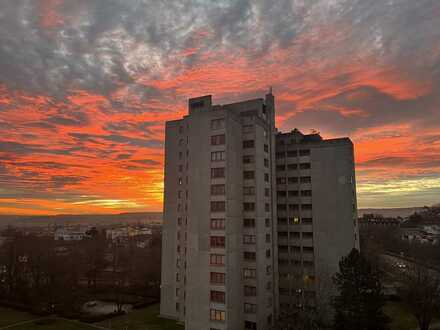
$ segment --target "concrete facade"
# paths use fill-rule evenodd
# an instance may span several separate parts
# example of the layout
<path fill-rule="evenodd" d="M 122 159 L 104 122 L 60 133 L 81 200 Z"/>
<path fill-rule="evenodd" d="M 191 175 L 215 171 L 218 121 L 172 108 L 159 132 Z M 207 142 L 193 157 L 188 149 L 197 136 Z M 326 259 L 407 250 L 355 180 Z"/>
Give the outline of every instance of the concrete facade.
<path fill-rule="evenodd" d="M 296 129 L 291 132 L 277 135 L 276 154 L 278 229 L 280 312 L 297 307 L 312 306 L 329 298 L 333 290 L 331 278 L 338 270 L 338 264 L 341 258 L 349 253 L 353 247 L 359 249 L 359 239 L 357 221 L 357 209 L 353 143 L 347 138 L 323 140 L 319 134 L 304 135 Z"/>
<path fill-rule="evenodd" d="M 211 95 L 190 99 L 188 104 L 189 112 L 183 119 L 166 122 L 165 155 L 164 210 L 162 249 L 161 316 L 181 321 L 187 330 L 252 329 L 270 329 L 280 310 L 306 304 L 314 304 L 321 293 L 321 279 L 328 278 L 337 270 L 339 260 L 358 244 L 355 182 L 353 146 L 349 139 L 323 140 L 318 134 L 304 135 L 296 130 L 286 134 L 277 133 L 275 126 L 275 106 L 273 94 L 269 93 L 264 98 L 224 105 L 213 105 Z"/>
<path fill-rule="evenodd" d="M 272 190 L 275 174 L 273 165 L 275 128 L 274 123 L 274 98 L 270 93 L 265 98 L 225 105 L 212 105 L 211 96 L 189 99 L 189 114 L 181 120 L 167 122 L 165 148 L 165 184 L 161 298 L 161 315 L 184 322 L 186 329 L 268 329 L 272 324 L 277 303 L 277 276 L 275 260 L 276 242 L 274 195 Z"/>

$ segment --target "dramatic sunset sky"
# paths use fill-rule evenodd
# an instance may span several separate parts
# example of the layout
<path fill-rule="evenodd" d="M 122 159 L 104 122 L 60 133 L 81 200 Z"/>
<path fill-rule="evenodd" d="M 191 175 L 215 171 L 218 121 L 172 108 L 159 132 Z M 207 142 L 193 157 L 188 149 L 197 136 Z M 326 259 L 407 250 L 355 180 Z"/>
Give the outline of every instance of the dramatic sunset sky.
<path fill-rule="evenodd" d="M 283 132 L 297 127 L 305 132 L 316 129 L 325 137 L 348 136 L 355 142 L 359 207 L 398 207 L 428 205 L 440 203 L 440 0 L 215 0 L 0 0 L 0 214 L 112 213 L 130 211 L 158 211 L 162 210 L 164 121 L 178 118 L 186 113 L 187 98 L 212 93 L 216 104 L 263 96 L 272 85 L 277 104 L 277 125 Z"/>

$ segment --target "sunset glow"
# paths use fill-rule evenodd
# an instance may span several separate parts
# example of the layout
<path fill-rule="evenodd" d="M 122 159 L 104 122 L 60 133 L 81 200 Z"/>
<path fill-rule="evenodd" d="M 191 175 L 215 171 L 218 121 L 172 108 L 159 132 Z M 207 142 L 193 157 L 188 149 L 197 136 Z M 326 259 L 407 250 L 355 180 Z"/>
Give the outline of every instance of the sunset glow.
<path fill-rule="evenodd" d="M 430 205 L 440 201 L 440 2 L 404 0 L 399 3 L 369 0 L 267 1 L 188 1 L 117 1 L 97 0 L 93 1 L 40 0 L 36 1 L 9 1 L 0 3 L 0 214 L 109 213 L 162 210 L 164 122 L 184 116 L 188 97 L 212 94 L 216 104 L 263 96 L 272 85 L 277 104 L 277 126 L 286 132 L 296 127 L 307 133 L 314 128 L 325 138 L 348 136 L 355 142 L 359 207 L 398 207 Z"/>

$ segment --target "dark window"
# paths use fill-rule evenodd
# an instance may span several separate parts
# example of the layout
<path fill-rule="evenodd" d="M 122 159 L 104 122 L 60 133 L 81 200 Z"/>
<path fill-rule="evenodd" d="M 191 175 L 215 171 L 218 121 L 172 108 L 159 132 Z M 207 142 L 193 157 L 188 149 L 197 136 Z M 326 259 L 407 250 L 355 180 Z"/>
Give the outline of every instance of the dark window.
<path fill-rule="evenodd" d="M 244 312 L 248 314 L 255 314 L 257 308 L 255 304 L 245 303 L 244 304 Z"/>
<path fill-rule="evenodd" d="M 225 201 L 211 201 L 211 211 L 214 212 L 224 212 L 225 210 Z"/>
<path fill-rule="evenodd" d="M 211 136 L 211 145 L 224 145 L 225 143 L 225 135 L 223 134 L 219 135 L 217 135 Z"/>
<path fill-rule="evenodd" d="M 223 184 L 213 184 L 215 185 L 211 185 L 211 195 L 225 195 L 225 185 Z"/>
<path fill-rule="evenodd" d="M 313 233 L 311 232 L 303 232 L 302 234 L 302 238 L 306 239 L 310 239 L 313 238 Z"/>
<path fill-rule="evenodd" d="M 309 163 L 301 163 L 300 165 L 300 169 L 309 169 L 311 168 L 311 164 Z"/>
<path fill-rule="evenodd" d="M 211 178 L 224 178 L 225 176 L 225 168 L 211 168 Z"/>
<path fill-rule="evenodd" d="M 287 166 L 288 170 L 296 170 L 297 168 L 297 164 L 288 164 Z"/>
<path fill-rule="evenodd" d="M 257 330 L 257 324 L 254 322 L 250 321 L 246 321 L 245 320 L 244 325 L 245 330 Z"/>
<path fill-rule="evenodd" d="M 300 156 L 306 156 L 310 155 L 310 150 L 306 149 L 302 149 L 304 150 L 300 150 L 299 153 Z"/>
<path fill-rule="evenodd" d="M 244 211 L 254 211 L 255 209 L 255 203 L 249 202 L 245 202 L 247 203 L 243 203 L 243 207 Z"/>
<path fill-rule="evenodd" d="M 244 179 L 254 179 L 255 175 L 254 176 L 254 171 L 244 171 L 243 174 Z"/>
<path fill-rule="evenodd" d="M 256 296 L 256 287 L 252 286 L 244 286 L 244 295 L 247 296 Z"/>
<path fill-rule="evenodd" d="M 269 175 L 270 174 L 266 173 L 264 175 L 264 180 L 265 182 L 269 182 Z"/>
<path fill-rule="evenodd" d="M 289 150 L 291 151 L 287 151 L 287 157 L 297 157 L 297 151 L 295 150 Z"/>
<path fill-rule="evenodd" d="M 243 243 L 246 244 L 255 244 L 256 242 L 256 236 L 254 235 L 243 235 Z"/>
<path fill-rule="evenodd" d="M 309 176 L 303 176 L 305 177 L 301 177 L 300 180 L 301 183 L 310 183 L 311 181 L 311 177 Z"/>
<path fill-rule="evenodd" d="M 297 183 L 298 181 L 298 177 L 289 177 L 288 179 L 288 183 L 291 184 Z"/>
<path fill-rule="evenodd" d="M 278 218 L 278 225 L 287 225 L 287 218 Z"/>
<path fill-rule="evenodd" d="M 245 279 L 249 279 L 256 278 L 256 271 L 255 269 L 245 268 L 243 270 L 243 276 Z"/>
<path fill-rule="evenodd" d="M 211 236 L 210 239 L 210 246 L 213 248 L 224 248 L 225 246 L 225 237 L 223 236 Z"/>
<path fill-rule="evenodd" d="M 270 211 L 270 204 L 269 203 L 265 203 L 265 211 L 268 212 Z"/>
<path fill-rule="evenodd" d="M 256 260 L 256 254 L 255 252 L 251 252 L 245 251 L 243 255 L 244 255 L 244 259 L 248 261 L 252 261 Z"/>
<path fill-rule="evenodd" d="M 225 257 L 224 255 L 216 254 L 210 254 L 210 265 L 224 265 Z"/>
<path fill-rule="evenodd" d="M 289 204 L 289 210 L 293 211 L 295 210 L 299 210 L 299 205 L 297 204 Z"/>
<path fill-rule="evenodd" d="M 312 218 L 302 218 L 301 221 L 303 224 L 311 224 L 312 222 Z"/>
<path fill-rule="evenodd" d="M 217 119 L 211 120 L 211 129 L 221 129 L 225 127 L 225 122 L 224 118 L 219 118 L 221 119 Z"/>
<path fill-rule="evenodd" d="M 243 194 L 246 195 L 255 195 L 255 187 L 251 186 L 247 187 L 243 187 Z"/>
<path fill-rule="evenodd" d="M 285 153 L 283 152 L 276 152 L 276 157 L 277 159 L 284 158 L 285 157 Z"/>
<path fill-rule="evenodd" d="M 280 177 L 276 179 L 276 183 L 279 184 L 285 184 L 286 182 L 286 178 L 284 177 Z"/>
<path fill-rule="evenodd" d="M 224 273 L 212 272 L 210 274 L 210 283 L 215 284 L 225 284 L 225 275 Z"/>
<path fill-rule="evenodd" d="M 268 152 L 268 148 L 269 149 L 267 144 L 264 144 L 264 151 L 267 152 Z"/>
<path fill-rule="evenodd" d="M 265 225 L 266 227 L 270 227 L 270 220 L 271 219 L 267 218 L 265 220 Z"/>
<path fill-rule="evenodd" d="M 312 191 L 310 190 L 302 190 L 301 192 L 301 196 L 312 196 Z"/>
<path fill-rule="evenodd" d="M 302 210 L 312 210 L 312 204 L 302 204 L 301 207 Z"/>
<path fill-rule="evenodd" d="M 269 161 L 266 157 L 264 160 L 264 167 L 267 167 L 265 168 L 269 167 Z"/>
<path fill-rule="evenodd" d="M 244 218 L 243 223 L 244 223 L 244 227 L 255 227 L 255 219 L 253 218 Z"/>
<path fill-rule="evenodd" d="M 254 148 L 254 140 L 246 140 L 244 141 L 243 142 L 243 148 Z"/>
<path fill-rule="evenodd" d="M 285 169 L 285 165 L 277 165 L 276 168 L 277 171 L 284 171 Z"/>
<path fill-rule="evenodd" d="M 296 190 L 289 190 L 288 192 L 288 196 L 291 197 L 299 196 L 298 195 L 298 191 Z"/>
<path fill-rule="evenodd" d="M 269 258 L 271 257 L 271 250 L 269 249 L 267 250 L 266 251 L 266 257 Z"/>
<path fill-rule="evenodd" d="M 283 191 L 277 191 L 277 196 L 280 197 L 285 197 L 286 195 L 286 191 L 282 190 Z"/>
<path fill-rule="evenodd" d="M 243 163 L 246 164 L 254 163 L 254 156 L 252 155 L 246 155 L 244 156 L 243 157 Z"/>
<path fill-rule="evenodd" d="M 269 188 L 265 188 L 265 196 L 268 197 L 270 196 L 270 189 Z"/>
<path fill-rule="evenodd" d="M 271 239 L 270 234 L 266 234 L 266 242 L 269 243 L 271 242 Z"/>
<path fill-rule="evenodd" d="M 277 204 L 277 210 L 281 211 L 285 211 L 287 209 L 286 204 Z"/>
<path fill-rule="evenodd" d="M 213 291 L 213 289 L 210 293 L 210 300 L 213 302 L 221 303 L 225 303 L 225 293 L 220 291 Z"/>

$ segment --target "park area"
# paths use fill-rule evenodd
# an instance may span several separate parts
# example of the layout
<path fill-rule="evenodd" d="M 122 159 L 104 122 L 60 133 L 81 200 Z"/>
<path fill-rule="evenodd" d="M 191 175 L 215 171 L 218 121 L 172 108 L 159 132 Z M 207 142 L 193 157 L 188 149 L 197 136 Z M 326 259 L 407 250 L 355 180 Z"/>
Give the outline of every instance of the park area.
<path fill-rule="evenodd" d="M 55 317 L 39 317 L 28 313 L 0 307 L 0 330 L 6 329 L 15 330 L 55 330 L 59 329 L 68 330 L 112 329 L 117 330 L 146 330 L 144 329 L 155 330 L 161 329 L 170 330 L 184 330 L 183 326 L 178 325 L 176 322 L 159 318 L 159 305 L 152 305 L 148 307 L 132 310 L 130 313 L 112 318 L 98 323 L 85 323 L 73 320 Z"/>

